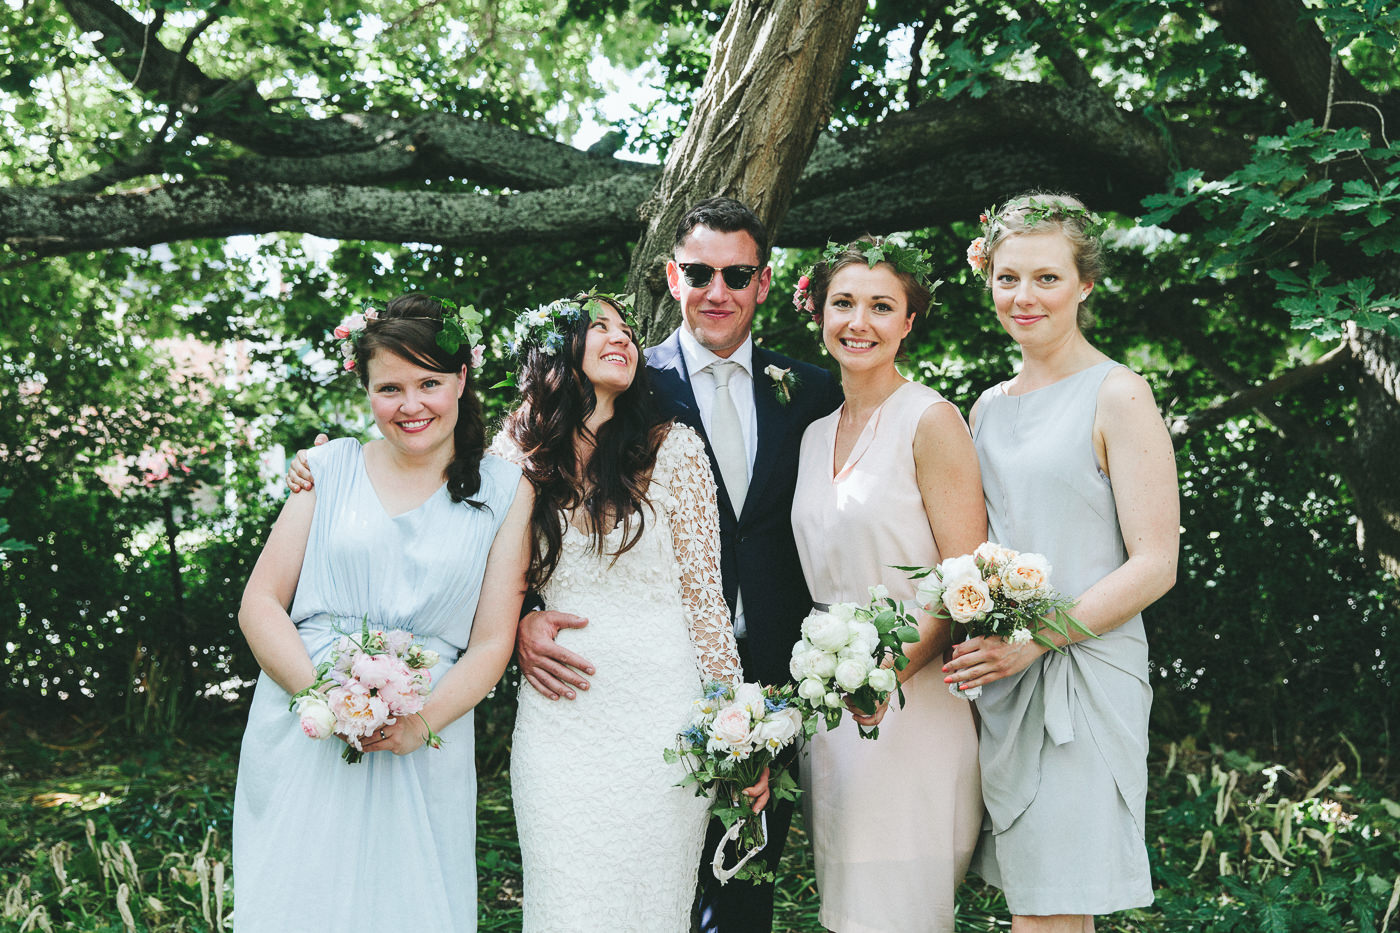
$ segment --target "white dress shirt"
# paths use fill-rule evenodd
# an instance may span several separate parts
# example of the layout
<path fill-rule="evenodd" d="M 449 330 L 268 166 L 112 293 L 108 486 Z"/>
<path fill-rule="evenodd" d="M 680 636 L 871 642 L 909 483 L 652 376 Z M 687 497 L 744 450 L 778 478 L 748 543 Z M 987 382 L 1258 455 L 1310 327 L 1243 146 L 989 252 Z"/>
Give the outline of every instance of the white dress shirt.
<path fill-rule="evenodd" d="M 728 385 L 738 416 L 748 457 L 748 470 L 751 479 L 757 450 L 757 421 L 754 400 L 753 345 L 751 334 L 727 360 L 740 365 L 740 370 L 732 375 Z M 711 433 L 716 384 L 713 374 L 707 369 L 712 363 L 724 359 L 699 344 L 690 332 L 681 327 L 678 337 L 702 424 L 707 434 Z M 741 593 L 737 602 L 734 623 L 735 637 L 742 637 L 746 634 Z"/>

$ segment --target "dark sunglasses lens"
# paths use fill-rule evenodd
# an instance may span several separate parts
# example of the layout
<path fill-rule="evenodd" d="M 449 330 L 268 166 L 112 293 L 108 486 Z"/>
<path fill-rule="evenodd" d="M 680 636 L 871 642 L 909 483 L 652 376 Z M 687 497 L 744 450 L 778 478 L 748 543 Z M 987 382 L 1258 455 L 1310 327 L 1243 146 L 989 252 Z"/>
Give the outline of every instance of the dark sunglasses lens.
<path fill-rule="evenodd" d="M 726 266 L 721 271 L 726 287 L 732 290 L 741 290 L 747 287 L 755 271 L 754 267 L 744 266 Z"/>
<path fill-rule="evenodd" d="M 748 286 L 757 268 L 752 266 L 735 265 L 723 267 L 719 270 L 727 288 L 734 290 L 742 290 Z M 679 266 L 688 285 L 693 288 L 704 288 L 710 284 L 716 270 L 711 266 L 701 263 L 686 263 Z"/>
<path fill-rule="evenodd" d="M 697 263 L 687 263 L 680 266 L 683 275 L 688 285 L 693 288 L 704 288 L 711 282 L 715 269 L 705 264 Z"/>

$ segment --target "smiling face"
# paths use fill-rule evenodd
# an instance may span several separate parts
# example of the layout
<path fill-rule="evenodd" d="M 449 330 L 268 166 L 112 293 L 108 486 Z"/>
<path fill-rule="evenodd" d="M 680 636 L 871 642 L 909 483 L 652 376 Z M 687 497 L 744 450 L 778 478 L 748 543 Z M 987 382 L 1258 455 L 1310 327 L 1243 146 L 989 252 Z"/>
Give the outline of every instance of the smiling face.
<path fill-rule="evenodd" d="M 580 368 L 591 384 L 600 407 L 605 404 L 610 408 L 613 400 L 630 386 L 635 376 L 639 354 L 631 328 L 626 325 L 616 310 L 605 302 L 600 302 L 602 310 L 589 325 L 586 332 Z"/>
<path fill-rule="evenodd" d="M 732 355 L 749 335 L 756 306 L 766 300 L 772 273 L 771 267 L 762 266 L 742 289 L 730 289 L 718 269 L 736 265 L 759 266 L 758 245 L 748 232 L 719 232 L 705 226 L 696 226 L 676 250 L 673 259 L 667 265 L 667 278 L 671 293 L 681 305 L 684 327 L 703 346 L 724 359 Z M 708 265 L 716 270 L 706 286 L 690 286 L 679 265 L 693 263 Z"/>
<path fill-rule="evenodd" d="M 465 389 L 466 381 L 465 367 L 461 373 L 445 374 L 423 367 L 382 349 L 369 358 L 367 369 L 367 392 L 376 424 L 388 442 L 404 453 L 419 456 L 445 451 L 450 459 L 453 449 L 453 439 L 458 417 L 458 402 Z"/>
<path fill-rule="evenodd" d="M 822 316 L 823 342 L 844 371 L 862 371 L 894 366 L 895 359 L 903 339 L 912 330 L 913 318 L 909 313 L 904 287 L 888 264 L 881 263 L 872 268 L 860 262 L 845 265 L 832 275 L 827 290 Z"/>
<path fill-rule="evenodd" d="M 1094 282 L 1081 281 L 1075 262 L 1071 243 L 1061 232 L 1013 235 L 1001 242 L 995 252 L 991 272 L 991 290 L 999 320 L 1010 336 L 1020 345 L 1050 346 L 1078 336 L 1077 307 L 1093 288 Z"/>

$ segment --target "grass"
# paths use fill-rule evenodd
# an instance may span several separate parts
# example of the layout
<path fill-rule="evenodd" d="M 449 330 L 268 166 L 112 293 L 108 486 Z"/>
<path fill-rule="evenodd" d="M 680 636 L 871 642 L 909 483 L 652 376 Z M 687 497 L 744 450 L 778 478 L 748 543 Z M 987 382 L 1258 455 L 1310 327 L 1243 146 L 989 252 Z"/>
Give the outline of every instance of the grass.
<path fill-rule="evenodd" d="M 229 842 L 240 718 L 232 714 L 209 723 L 197 739 L 141 738 L 88 722 L 27 723 L 0 716 L 0 931 L 76 930 L 83 933 L 228 930 L 233 903 Z M 1346 931 L 1400 933 L 1400 808 L 1391 789 L 1370 786 L 1346 764 L 1312 776 L 1223 749 L 1199 750 L 1189 741 L 1160 746 L 1150 763 L 1149 836 L 1158 901 L 1151 909 L 1124 912 L 1097 922 L 1101 933 Z M 478 841 L 480 930 L 516 931 L 520 924 L 520 865 L 506 781 L 503 726 L 488 722 L 482 729 Z M 776 899 L 776 929 L 804 933 L 819 931 L 812 861 L 798 815 L 785 857 Z M 972 880 L 960 890 L 959 933 L 1010 929 L 1000 893 Z"/>

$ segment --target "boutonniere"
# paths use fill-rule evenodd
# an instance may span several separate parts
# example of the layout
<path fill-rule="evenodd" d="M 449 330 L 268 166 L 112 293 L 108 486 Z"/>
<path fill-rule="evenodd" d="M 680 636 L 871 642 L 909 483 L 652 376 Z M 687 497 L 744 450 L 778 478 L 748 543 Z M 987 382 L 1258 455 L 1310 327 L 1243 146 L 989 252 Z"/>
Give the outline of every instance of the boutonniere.
<path fill-rule="evenodd" d="M 781 404 L 786 405 L 791 401 L 791 392 L 798 386 L 799 378 L 790 368 L 783 368 L 776 365 L 768 365 L 763 372 L 773 381 L 777 398 Z"/>

